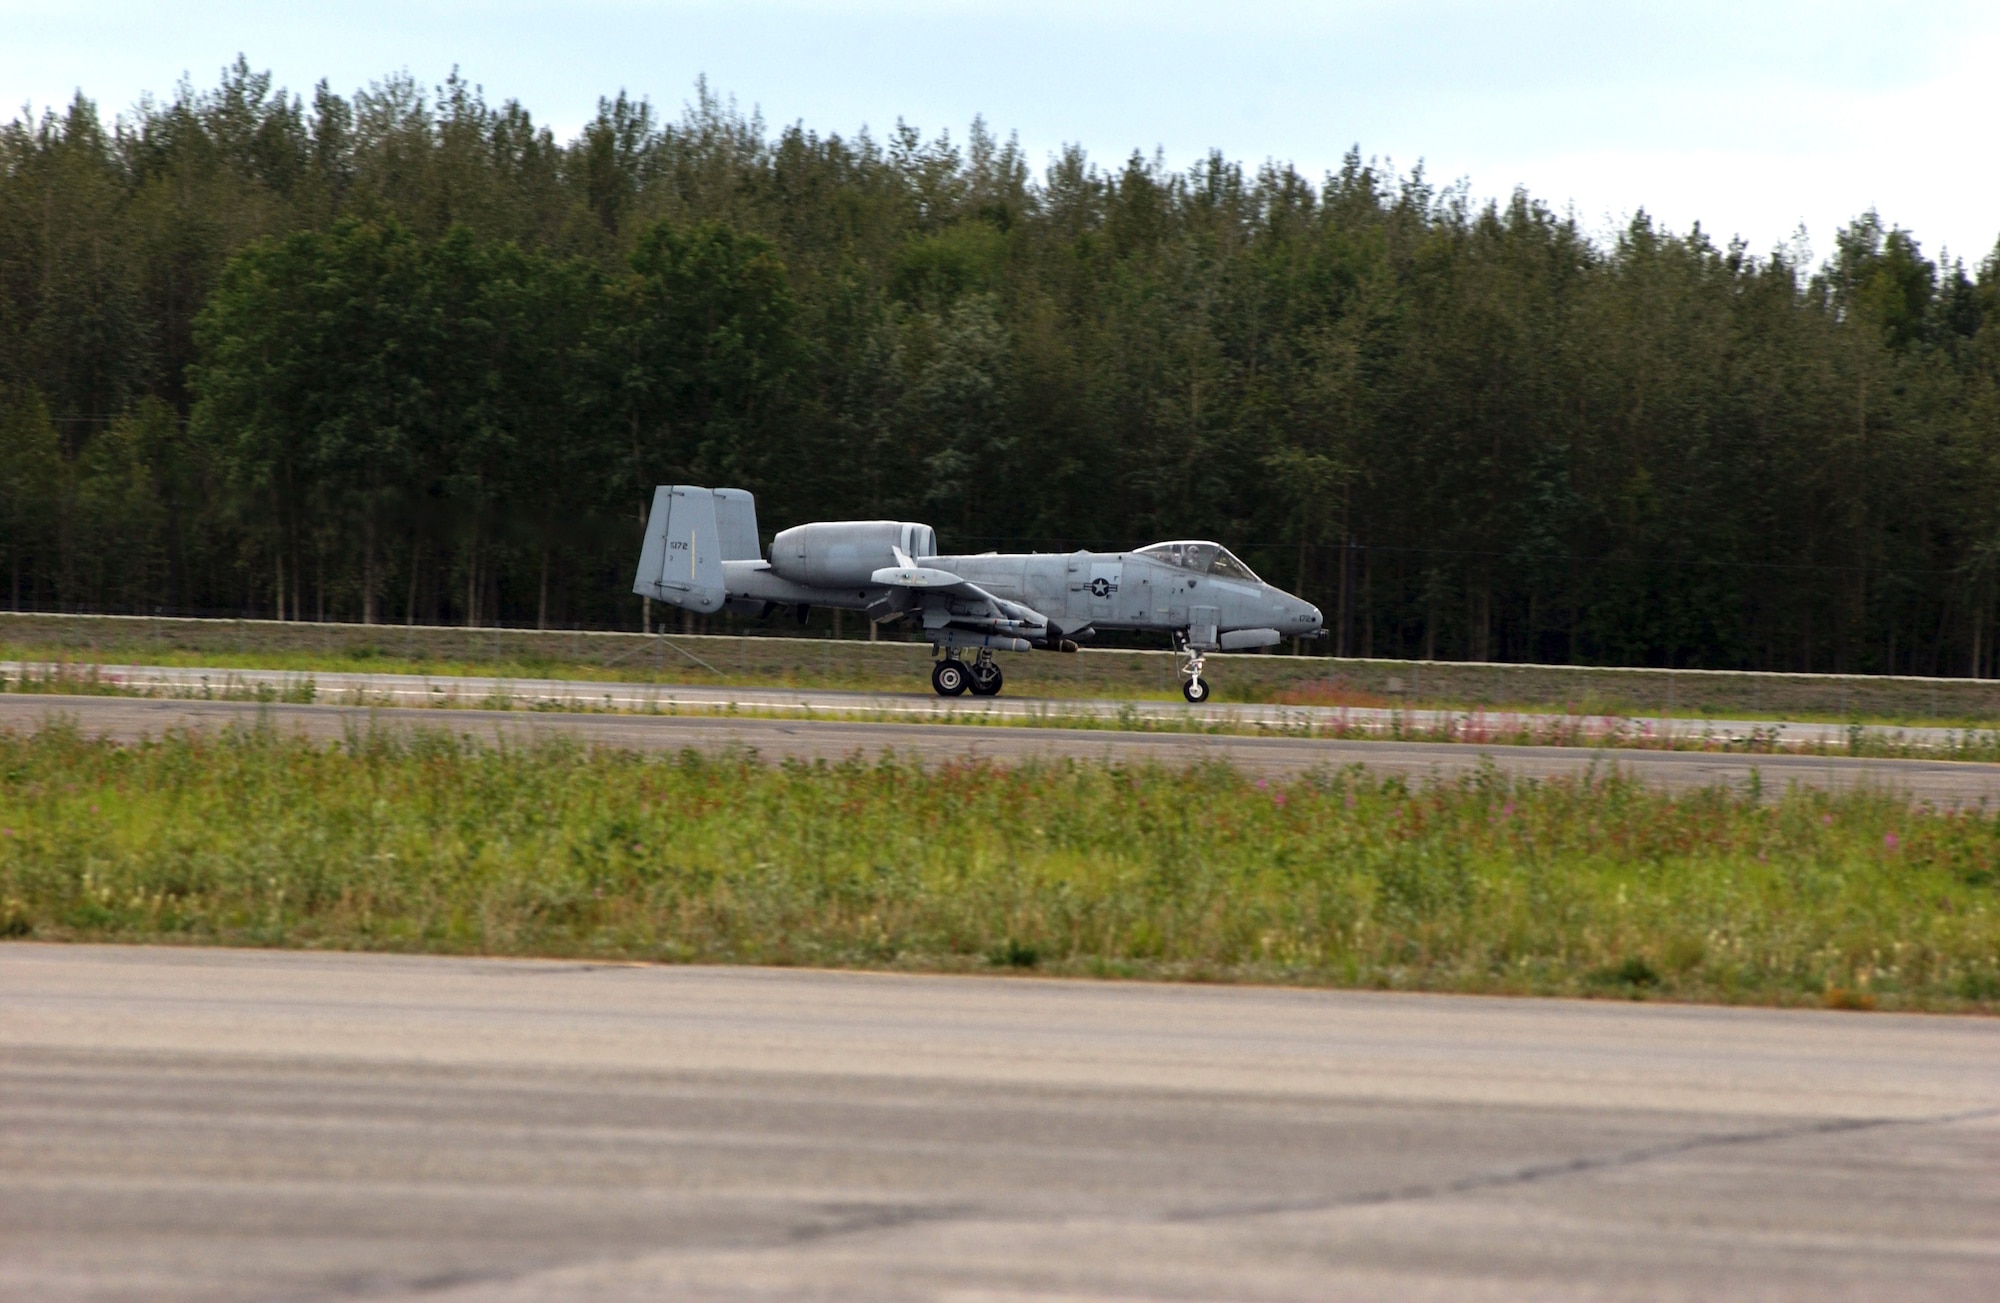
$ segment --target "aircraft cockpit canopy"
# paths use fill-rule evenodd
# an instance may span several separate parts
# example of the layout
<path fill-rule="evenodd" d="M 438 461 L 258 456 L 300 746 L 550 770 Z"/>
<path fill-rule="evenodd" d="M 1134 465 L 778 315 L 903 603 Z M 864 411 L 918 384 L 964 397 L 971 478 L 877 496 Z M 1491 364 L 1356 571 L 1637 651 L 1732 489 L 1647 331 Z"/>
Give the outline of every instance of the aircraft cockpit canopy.
<path fill-rule="evenodd" d="M 1137 553 L 1199 574 L 1258 583 L 1262 582 L 1249 567 L 1227 549 L 1216 543 L 1204 541 L 1176 541 L 1155 544 L 1139 549 Z"/>

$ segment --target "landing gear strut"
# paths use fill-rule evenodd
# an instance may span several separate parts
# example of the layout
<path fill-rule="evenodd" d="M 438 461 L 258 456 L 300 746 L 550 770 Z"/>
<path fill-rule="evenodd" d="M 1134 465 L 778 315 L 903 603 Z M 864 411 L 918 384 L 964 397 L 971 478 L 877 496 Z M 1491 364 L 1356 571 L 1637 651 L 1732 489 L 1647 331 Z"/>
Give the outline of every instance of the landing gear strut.
<path fill-rule="evenodd" d="M 1184 634 L 1175 634 L 1175 651 L 1177 671 L 1183 680 L 1181 690 L 1185 699 L 1192 704 L 1201 704 L 1210 697 L 1211 688 L 1201 677 L 1205 664 L 1205 655 L 1191 646 Z"/>
<path fill-rule="evenodd" d="M 971 678 L 970 689 L 975 696 L 990 697 L 998 695 L 1003 685 L 1004 679 L 1001 669 L 993 660 L 990 650 L 981 649 L 969 669 Z"/>

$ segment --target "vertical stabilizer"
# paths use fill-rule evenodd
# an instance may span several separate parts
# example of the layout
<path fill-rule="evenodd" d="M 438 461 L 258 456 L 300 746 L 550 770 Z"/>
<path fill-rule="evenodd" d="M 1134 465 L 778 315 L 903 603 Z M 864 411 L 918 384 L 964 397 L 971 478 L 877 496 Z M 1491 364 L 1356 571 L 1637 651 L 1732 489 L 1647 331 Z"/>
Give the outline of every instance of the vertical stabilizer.
<path fill-rule="evenodd" d="M 721 543 L 721 558 L 726 561 L 757 561 L 762 559 L 753 494 L 741 489 L 714 489 L 713 493 Z"/>
<path fill-rule="evenodd" d="M 657 486 L 648 520 L 634 592 L 703 614 L 720 610 L 726 598 L 722 568 L 723 553 L 718 524 L 716 495 L 704 486 Z"/>

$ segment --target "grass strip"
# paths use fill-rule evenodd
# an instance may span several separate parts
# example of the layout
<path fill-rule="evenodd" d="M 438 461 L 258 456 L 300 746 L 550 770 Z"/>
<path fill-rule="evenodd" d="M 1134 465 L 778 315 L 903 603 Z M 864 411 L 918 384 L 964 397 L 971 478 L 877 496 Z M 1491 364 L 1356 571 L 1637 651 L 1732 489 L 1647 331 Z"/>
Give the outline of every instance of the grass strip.
<path fill-rule="evenodd" d="M 26 737 L 0 733 L 0 936 L 965 971 L 1030 969 L 1060 974 L 1990 1012 L 2000 1009 L 2000 821 L 1985 812 L 1913 810 L 1886 795 L 1797 792 L 1763 804 L 1720 790 L 1668 796 L 1609 773 L 1583 781 L 1515 782 L 1494 771 L 1420 788 L 1350 770 L 1267 784 L 1214 764 L 1183 770 L 1099 764 L 764 764 L 753 756 L 653 758 L 562 744 L 490 749 L 442 734 L 358 733 L 331 747 L 257 728 L 118 747 L 57 726 Z"/>

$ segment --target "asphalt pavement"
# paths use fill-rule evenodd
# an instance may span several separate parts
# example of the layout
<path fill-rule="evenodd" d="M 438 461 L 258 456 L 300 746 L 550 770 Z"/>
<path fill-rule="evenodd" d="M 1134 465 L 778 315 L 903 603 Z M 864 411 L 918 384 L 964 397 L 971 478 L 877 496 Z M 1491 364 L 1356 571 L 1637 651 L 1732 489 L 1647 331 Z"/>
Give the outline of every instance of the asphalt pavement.
<path fill-rule="evenodd" d="M 1264 989 L 414 957 L 0 943 L 0 1297 L 25 1300 L 1480 1299 L 1969 1299 L 2000 1297 L 2000 1022 L 1986 1019 Z"/>
<path fill-rule="evenodd" d="M 651 714 L 541 710 L 419 709 L 162 698 L 4 694 L 0 696 L 0 729 L 31 731 L 59 718 L 91 735 L 131 741 L 177 729 L 216 729 L 265 723 L 327 742 L 372 729 L 441 729 L 489 743 L 515 743 L 554 737 L 643 751 L 749 749 L 769 759 L 839 760 L 892 753 L 932 764 L 965 758 L 1007 762 L 1072 758 L 1183 765 L 1209 760 L 1226 761 L 1248 772 L 1278 776 L 1358 764 L 1377 774 L 1400 774 L 1415 781 L 1456 777 L 1488 764 L 1517 777 L 1538 779 L 1617 770 L 1665 789 L 1688 790 L 1722 784 L 1777 793 L 1792 785 L 1838 790 L 1869 787 L 1944 806 L 1971 807 L 2000 799 L 2000 765 L 1945 761 L 1599 747 L 1554 747 L 1314 738 L 1007 725 L 871 722 L 842 717 L 770 718 L 721 713 Z"/>
<path fill-rule="evenodd" d="M 728 686 L 388 673 L 192 668 L 110 663 L 89 668 L 102 683 L 144 694 L 206 697 L 247 695 L 297 699 L 301 693 L 326 704 L 398 706 L 511 706 L 515 708 L 696 713 L 747 711 L 804 717 L 917 722 L 1090 721 L 1209 725 L 1240 730 L 1314 731 L 1398 737 L 1415 735 L 1476 742 L 1550 732 L 1606 743 L 1671 739 L 1755 740 L 1767 748 L 1845 746 L 1855 732 L 1919 747 L 1950 748 L 1969 732 L 1961 728 L 1792 721 L 1572 714 L 1564 711 L 1300 705 L 1228 701 L 1227 672 L 1212 677 L 1219 694 L 1198 707 L 1179 700 L 1036 698 L 1009 691 L 996 698 L 939 698 L 916 682 L 907 693 L 776 686 Z M 0 662 L 0 676 L 42 678 L 77 669 L 44 662 Z"/>

